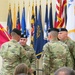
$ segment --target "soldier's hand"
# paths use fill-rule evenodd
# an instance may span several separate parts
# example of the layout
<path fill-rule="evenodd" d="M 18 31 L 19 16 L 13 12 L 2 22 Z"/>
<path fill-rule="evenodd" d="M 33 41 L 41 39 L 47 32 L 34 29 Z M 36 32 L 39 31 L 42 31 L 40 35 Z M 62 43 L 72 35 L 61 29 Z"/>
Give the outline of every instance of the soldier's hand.
<path fill-rule="evenodd" d="M 29 73 L 31 73 L 31 75 L 34 71 L 31 67 L 29 70 Z"/>

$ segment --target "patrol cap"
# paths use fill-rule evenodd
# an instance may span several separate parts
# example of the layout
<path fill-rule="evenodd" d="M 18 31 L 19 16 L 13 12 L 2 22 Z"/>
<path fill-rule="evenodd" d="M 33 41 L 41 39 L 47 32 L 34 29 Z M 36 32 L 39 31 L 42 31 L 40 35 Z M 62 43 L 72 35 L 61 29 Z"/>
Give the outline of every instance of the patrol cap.
<path fill-rule="evenodd" d="M 20 36 L 21 36 L 21 31 L 16 28 L 15 28 L 11 31 L 14 32 Z"/>
<path fill-rule="evenodd" d="M 27 38 L 27 35 L 26 35 L 22 33 L 21 34 L 21 38 Z"/>
<path fill-rule="evenodd" d="M 69 31 L 65 28 L 59 28 L 59 32 L 62 31 L 67 31 L 65 32 Z"/>
<path fill-rule="evenodd" d="M 59 31 L 57 28 L 50 28 L 49 30 L 48 28 L 48 33 L 52 31 L 60 32 Z"/>

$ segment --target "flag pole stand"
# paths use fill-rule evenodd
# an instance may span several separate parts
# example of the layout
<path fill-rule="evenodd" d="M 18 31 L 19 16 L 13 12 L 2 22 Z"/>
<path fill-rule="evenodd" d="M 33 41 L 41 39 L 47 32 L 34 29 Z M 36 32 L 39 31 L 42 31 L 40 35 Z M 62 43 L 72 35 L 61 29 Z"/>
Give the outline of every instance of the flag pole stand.
<path fill-rule="evenodd" d="M 36 62 L 36 68 L 39 69 L 39 59 L 37 59 Z M 37 75 L 39 75 L 39 71 L 37 69 L 36 74 Z"/>

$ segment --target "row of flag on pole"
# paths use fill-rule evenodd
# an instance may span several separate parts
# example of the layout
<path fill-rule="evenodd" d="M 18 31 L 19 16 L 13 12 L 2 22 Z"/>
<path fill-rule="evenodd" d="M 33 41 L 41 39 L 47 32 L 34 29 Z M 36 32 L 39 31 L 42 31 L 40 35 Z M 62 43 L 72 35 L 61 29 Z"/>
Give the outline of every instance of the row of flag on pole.
<path fill-rule="evenodd" d="M 43 46 L 47 41 L 48 31 L 47 33 L 48 29 L 55 27 L 56 28 L 66 27 L 69 31 L 71 34 L 71 32 L 75 32 L 74 18 L 75 14 L 75 6 L 74 4 L 75 0 L 70 0 L 69 2 L 66 0 L 56 0 L 56 6 L 55 19 L 53 24 L 53 20 L 52 7 L 52 3 L 50 3 L 50 7 L 48 11 L 48 3 L 46 3 L 45 16 L 44 23 L 46 24 L 42 25 L 42 18 L 41 9 L 41 5 L 40 3 L 38 11 L 37 9 L 37 3 L 34 7 L 34 3 L 33 2 L 32 9 L 32 14 L 31 12 L 28 12 L 28 15 L 26 19 L 25 6 L 23 2 L 23 7 L 22 16 L 21 23 L 20 20 L 20 13 L 19 4 L 18 6 L 17 19 L 15 18 L 16 14 L 15 16 L 16 9 L 15 11 L 15 5 L 14 8 L 14 13 L 13 22 L 12 20 L 11 5 L 9 5 L 9 9 L 7 23 L 7 30 L 9 35 L 14 27 L 17 28 L 23 32 L 21 33 L 25 33 L 28 37 L 28 44 L 32 46 L 36 52 L 36 53 L 39 59 L 40 57 L 40 55 L 42 51 Z M 70 31 L 70 28 L 73 27 L 73 30 Z M 66 6 L 67 4 L 67 8 L 66 10 L 68 11 L 65 11 Z M 31 13 L 31 18 L 29 18 L 30 13 Z M 72 13 L 71 17 L 70 14 L 70 13 Z M 44 26 L 44 30 L 43 28 Z"/>
<path fill-rule="evenodd" d="M 11 4 L 9 4 L 9 8 L 7 21 L 7 30 L 8 34 L 11 34 L 12 29 L 14 28 L 18 28 L 20 30 L 21 29 L 20 20 L 20 13 L 19 10 L 20 12 L 19 5 L 18 6 L 17 19 L 16 16 L 16 11 L 15 4 L 14 4 L 13 17 L 13 21 L 12 19 L 11 6 Z"/>
<path fill-rule="evenodd" d="M 17 28 L 23 32 L 21 33 L 25 33 L 28 37 L 29 38 L 28 41 L 29 41 L 28 44 L 32 46 L 33 46 L 33 47 L 36 52 L 37 55 L 38 53 L 37 57 L 38 56 L 39 59 L 40 55 L 39 57 L 40 54 L 39 53 L 43 52 L 42 51 L 43 46 L 47 41 L 47 39 L 45 41 L 44 36 L 44 32 L 42 25 L 43 27 L 42 23 L 42 19 L 41 12 L 42 14 L 41 9 L 41 5 L 40 3 L 38 11 L 37 9 L 37 5 L 34 6 L 34 2 L 32 6 L 32 11 L 31 22 L 28 20 L 29 18 L 28 17 L 30 16 L 27 16 L 27 21 L 26 18 L 24 3 L 23 2 L 23 9 L 21 22 L 20 24 L 20 19 L 19 6 L 18 7 L 17 20 L 15 18 L 15 6 L 14 9 L 14 18 L 13 16 L 14 20 L 12 21 L 11 7 L 9 4 L 9 10 L 7 22 L 7 28 L 8 34 L 10 34 L 13 28 Z M 48 29 L 53 27 L 53 23 L 52 20 L 53 22 L 52 15 L 52 3 L 50 7 L 49 18 L 48 15 L 48 5 L 46 5 L 46 9 L 45 22 L 47 28 L 44 28 L 45 29 L 46 29 L 45 33 L 46 31 L 46 34 Z M 26 22 L 29 21 L 30 23 Z M 47 20 L 48 18 L 48 22 Z M 45 37 L 47 38 L 47 36 Z"/>

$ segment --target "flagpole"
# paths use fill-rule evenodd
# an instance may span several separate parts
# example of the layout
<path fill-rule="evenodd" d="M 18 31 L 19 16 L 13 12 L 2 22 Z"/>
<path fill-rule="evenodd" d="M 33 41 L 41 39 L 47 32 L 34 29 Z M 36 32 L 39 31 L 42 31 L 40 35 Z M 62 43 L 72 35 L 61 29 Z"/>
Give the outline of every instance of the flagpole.
<path fill-rule="evenodd" d="M 10 39 L 6 32 L 4 30 L 4 32 L 7 37 L 9 41 Z"/>

